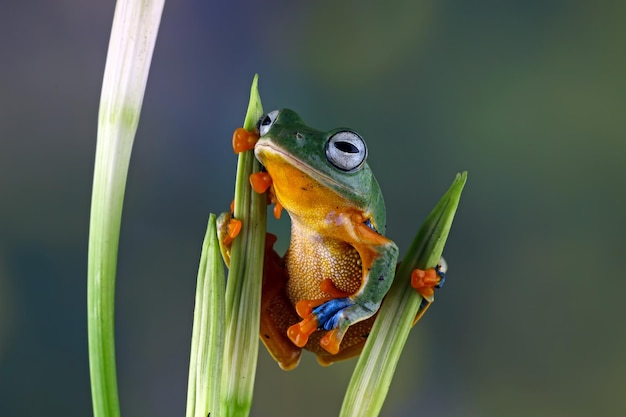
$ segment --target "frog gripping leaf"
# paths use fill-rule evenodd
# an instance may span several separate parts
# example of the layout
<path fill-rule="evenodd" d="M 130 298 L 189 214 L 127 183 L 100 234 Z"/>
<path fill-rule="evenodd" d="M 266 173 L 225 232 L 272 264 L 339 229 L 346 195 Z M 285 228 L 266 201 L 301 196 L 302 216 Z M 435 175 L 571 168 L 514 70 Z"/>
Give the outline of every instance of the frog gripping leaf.
<path fill-rule="evenodd" d="M 262 295 L 260 336 L 270 353 L 283 369 L 292 369 L 297 366 L 302 348 L 314 352 L 323 366 L 358 355 L 361 351 L 375 319 L 378 310 L 393 281 L 398 258 L 398 248 L 394 242 L 385 237 L 385 207 L 380 188 L 367 163 L 367 147 L 360 135 L 350 129 L 340 128 L 325 132 L 308 127 L 295 112 L 286 109 L 272 112 L 262 117 L 258 124 L 259 138 L 251 138 L 239 130 L 235 132 L 234 145 L 236 152 L 254 147 L 255 155 L 266 170 L 250 179 L 256 192 L 269 192 L 271 202 L 276 204 L 275 216 L 284 208 L 291 220 L 291 239 L 289 248 L 282 258 L 272 249 L 277 237 L 267 234 Z M 416 322 L 433 300 L 433 288 L 441 285 L 444 271 L 438 268 L 425 271 L 415 270 L 412 276 L 412 285 L 425 297 Z M 231 224 L 229 232 L 222 233 L 220 240 L 224 248 L 235 238 Z M 227 215 L 222 221 L 225 231 L 232 220 Z"/>

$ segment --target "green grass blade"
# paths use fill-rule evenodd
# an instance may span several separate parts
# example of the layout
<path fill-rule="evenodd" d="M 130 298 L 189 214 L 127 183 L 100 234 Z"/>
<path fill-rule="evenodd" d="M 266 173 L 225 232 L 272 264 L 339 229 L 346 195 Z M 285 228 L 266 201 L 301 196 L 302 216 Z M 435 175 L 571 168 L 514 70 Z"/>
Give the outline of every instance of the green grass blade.
<path fill-rule="evenodd" d="M 418 311 L 422 298 L 410 285 L 410 273 L 415 268 L 425 269 L 436 266 L 441 256 L 467 177 L 465 172 L 458 175 L 449 189 L 430 214 L 416 236 L 397 272 L 392 287 L 387 295 L 353 373 L 340 413 L 340 417 L 377 417 L 386 396 L 401 353 L 409 333 L 413 321 Z"/>
<path fill-rule="evenodd" d="M 186 417 L 201 417 L 222 415 L 219 408 L 224 341 L 225 305 L 225 275 L 218 242 L 215 215 L 211 213 L 203 244 L 201 258 L 198 273 L 191 348 Z"/>
<path fill-rule="evenodd" d="M 258 336 L 259 330 L 261 291 L 265 237 L 267 202 L 265 194 L 258 194 L 252 190 L 249 181 L 251 173 L 260 171 L 260 165 L 251 150 L 239 154 L 236 180 L 234 217 L 242 221 L 242 230 L 232 244 L 230 267 L 226 291 L 226 320 L 225 351 L 222 378 L 222 412 L 224 416 L 247 416 L 251 406 L 259 343 Z M 249 107 L 243 127 L 251 131 L 263 113 L 257 85 L 257 76 L 255 76 L 251 90 Z"/>
<path fill-rule="evenodd" d="M 163 7 L 163 0 L 146 1 L 134 0 L 120 1 L 116 5 L 103 81 L 98 122 L 98 131 L 91 208 L 88 260 L 88 280 L 87 299 L 89 358 L 94 417 L 117 417 L 120 413 L 117 386 L 114 341 L 114 297 L 117 256 L 123 199 L 131 151 L 138 122 L 150 65 Z"/>

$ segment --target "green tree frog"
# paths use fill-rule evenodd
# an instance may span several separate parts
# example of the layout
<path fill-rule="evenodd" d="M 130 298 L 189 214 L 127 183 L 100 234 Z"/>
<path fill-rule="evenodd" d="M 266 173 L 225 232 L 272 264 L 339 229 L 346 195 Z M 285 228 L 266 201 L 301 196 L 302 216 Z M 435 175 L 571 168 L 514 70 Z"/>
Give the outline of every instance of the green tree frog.
<path fill-rule="evenodd" d="M 258 134 L 239 129 L 235 132 L 233 143 L 236 152 L 252 148 L 266 171 L 251 176 L 252 187 L 258 192 L 269 192 L 271 202 L 276 204 L 274 213 L 278 218 L 283 207 L 291 219 L 291 244 L 282 258 L 272 249 L 276 237 L 268 233 L 264 269 L 260 337 L 273 357 L 284 370 L 297 367 L 302 348 L 314 352 L 322 365 L 359 355 L 375 319 L 378 310 L 393 281 L 398 258 L 398 246 L 385 236 L 385 206 L 379 185 L 366 162 L 368 151 L 362 136 L 352 130 L 343 128 L 321 131 L 308 127 L 294 111 L 286 109 L 269 113 L 258 122 Z M 413 285 L 425 299 L 416 322 L 433 300 L 434 289 L 443 283 L 443 267 L 434 269 L 414 271 L 411 279 Z M 235 219 L 222 219 L 223 226 L 220 241 L 225 246 L 236 236 L 239 225 Z"/>

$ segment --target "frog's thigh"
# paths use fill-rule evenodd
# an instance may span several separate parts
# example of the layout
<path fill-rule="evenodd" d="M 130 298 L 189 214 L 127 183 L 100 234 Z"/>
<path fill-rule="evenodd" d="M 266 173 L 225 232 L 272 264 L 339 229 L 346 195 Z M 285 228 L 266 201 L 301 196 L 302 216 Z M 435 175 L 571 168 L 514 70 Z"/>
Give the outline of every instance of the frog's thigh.
<path fill-rule="evenodd" d="M 296 323 L 299 319 L 286 295 L 284 290 L 276 294 L 269 300 L 263 299 L 262 304 L 265 308 L 262 308 L 260 322 L 260 337 L 266 347 L 271 355 L 278 363 L 281 368 L 285 370 L 290 370 L 294 368 L 298 365 L 301 353 L 301 349 L 293 344 L 287 337 L 287 328 L 292 324 Z"/>
<path fill-rule="evenodd" d="M 302 349 L 293 344 L 287 337 L 287 328 L 300 320 L 287 296 L 286 289 L 287 275 L 286 270 L 281 264 L 280 257 L 273 251 L 272 247 L 275 240 L 275 236 L 269 235 L 266 244 L 266 249 L 262 293 L 260 327 L 260 337 L 269 352 L 282 369 L 289 370 L 297 367 Z"/>

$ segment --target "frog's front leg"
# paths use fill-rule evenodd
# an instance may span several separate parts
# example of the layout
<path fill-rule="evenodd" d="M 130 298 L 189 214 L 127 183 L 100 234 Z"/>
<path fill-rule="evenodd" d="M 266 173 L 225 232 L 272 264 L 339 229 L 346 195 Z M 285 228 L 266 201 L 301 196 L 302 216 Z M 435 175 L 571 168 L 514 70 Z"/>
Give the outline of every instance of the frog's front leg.
<path fill-rule="evenodd" d="M 362 271 L 362 284 L 358 291 L 351 295 L 337 298 L 316 300 L 304 300 L 296 304 L 296 310 L 303 320 L 288 329 L 288 336 L 296 346 L 304 346 L 307 342 L 310 335 L 316 330 L 328 330 L 320 341 L 320 345 L 331 354 L 335 354 L 339 352 L 342 339 L 351 325 L 364 320 L 372 316 L 377 312 L 384 297 L 388 291 L 393 281 L 395 268 L 398 256 L 398 249 L 394 242 L 386 238 L 375 231 L 365 222 L 344 222 L 346 234 L 349 238 L 348 242 L 355 248 L 361 257 Z"/>
<path fill-rule="evenodd" d="M 441 288 L 445 281 L 445 274 L 447 270 L 447 265 L 443 257 L 441 257 L 437 267 L 424 270 L 416 269 L 412 271 L 411 278 L 411 284 L 420 294 L 425 299 L 429 302 L 434 302 L 434 294 L 435 288 Z"/>
<path fill-rule="evenodd" d="M 447 264 L 444 258 L 441 257 L 437 266 L 436 267 L 425 270 L 416 269 L 412 271 L 411 278 L 411 285 L 422 297 L 422 301 L 417 314 L 413 322 L 413 326 L 419 321 L 434 300 L 434 292 L 436 288 L 441 288 L 445 281 L 445 275 L 447 271 Z"/>

